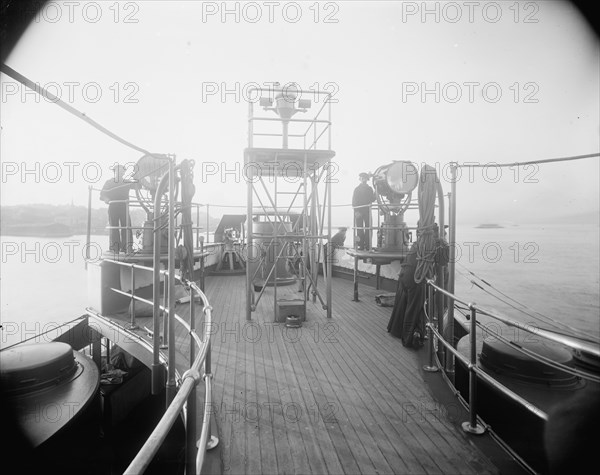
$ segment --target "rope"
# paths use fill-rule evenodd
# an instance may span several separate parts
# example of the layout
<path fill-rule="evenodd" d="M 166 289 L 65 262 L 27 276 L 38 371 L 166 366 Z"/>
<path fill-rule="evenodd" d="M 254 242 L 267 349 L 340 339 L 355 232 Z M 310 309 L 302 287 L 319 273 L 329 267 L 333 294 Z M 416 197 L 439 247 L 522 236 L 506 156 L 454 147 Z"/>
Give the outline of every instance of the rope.
<path fill-rule="evenodd" d="M 434 233 L 435 223 L 434 225 L 424 226 L 419 226 L 417 229 L 417 240 L 416 244 L 417 258 L 417 263 L 415 273 L 415 282 L 420 283 L 426 279 L 432 278 L 435 273 L 436 239 Z"/>
<path fill-rule="evenodd" d="M 6 65 L 5 63 L 0 66 L 0 71 L 6 74 L 27 87 L 48 99 L 67 111 L 90 125 L 104 134 L 126 146 L 142 153 L 153 156 L 153 154 L 146 150 L 120 137 L 104 127 L 83 113 L 66 103 L 56 96 Z"/>
<path fill-rule="evenodd" d="M 437 249 L 436 243 L 437 237 L 435 231 L 437 226 L 434 221 L 434 211 L 436 195 L 436 188 L 435 183 L 437 179 L 436 169 L 427 165 L 423 165 L 420 176 L 418 188 L 419 222 L 418 220 L 416 248 L 417 256 L 417 261 L 414 278 L 416 283 L 420 283 L 427 279 L 433 278 L 435 274 L 435 260 Z"/>

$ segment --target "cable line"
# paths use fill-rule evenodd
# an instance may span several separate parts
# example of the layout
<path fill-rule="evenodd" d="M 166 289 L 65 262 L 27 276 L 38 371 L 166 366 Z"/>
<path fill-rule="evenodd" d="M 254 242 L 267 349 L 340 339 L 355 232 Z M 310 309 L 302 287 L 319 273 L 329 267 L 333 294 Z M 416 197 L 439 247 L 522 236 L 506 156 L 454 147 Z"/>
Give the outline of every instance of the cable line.
<path fill-rule="evenodd" d="M 78 110 L 66 103 L 56 96 L 39 85 L 34 83 L 24 76 L 3 63 L 0 68 L 0 71 L 6 74 L 30 89 L 36 92 L 67 111 L 90 125 L 104 134 L 126 146 L 142 153 L 153 156 L 151 152 L 132 143 L 122 138 L 109 130 Z"/>

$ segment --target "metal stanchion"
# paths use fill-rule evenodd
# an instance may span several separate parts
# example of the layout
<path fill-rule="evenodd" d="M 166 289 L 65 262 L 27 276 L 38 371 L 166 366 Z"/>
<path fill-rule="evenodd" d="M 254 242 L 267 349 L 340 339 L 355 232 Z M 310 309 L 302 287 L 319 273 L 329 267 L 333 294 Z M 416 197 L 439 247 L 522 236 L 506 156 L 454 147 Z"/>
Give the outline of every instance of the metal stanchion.
<path fill-rule="evenodd" d="M 204 293 L 205 287 L 205 279 L 204 246 L 204 238 L 202 235 L 200 238 L 200 288 Z"/>
<path fill-rule="evenodd" d="M 192 475 L 196 475 L 196 457 L 197 451 L 196 447 L 197 429 L 197 420 L 196 416 L 197 406 L 197 389 L 195 384 L 192 389 L 188 398 L 187 405 L 186 430 L 186 474 Z M 190 343 L 189 354 L 190 368 L 195 359 L 195 341 L 192 335 L 195 330 L 195 299 L 194 290 L 191 285 L 189 288 L 190 294 Z"/>
<path fill-rule="evenodd" d="M 357 302 L 359 301 L 358 284 L 358 257 L 355 256 L 354 259 L 353 281 L 353 301 Z"/>
<path fill-rule="evenodd" d="M 136 323 L 135 314 L 135 300 L 134 296 L 135 284 L 135 273 L 134 264 L 130 264 L 131 274 L 131 291 L 130 314 L 130 322 L 129 329 L 134 330 L 139 328 Z"/>
<path fill-rule="evenodd" d="M 209 341 L 205 360 L 204 364 L 205 368 L 205 378 L 212 379 L 211 366 L 211 355 L 210 332 L 208 336 Z M 211 438 L 207 441 L 206 448 L 208 450 L 214 449 L 218 445 L 219 441 L 218 437 L 214 436 L 212 432 L 211 422 L 209 414 L 208 427 L 208 433 Z M 212 307 L 205 307 L 205 314 L 207 310 L 212 311 Z"/>
<path fill-rule="evenodd" d="M 427 311 L 428 320 L 427 324 L 428 334 L 428 343 L 429 361 L 428 365 L 423 365 L 423 370 L 427 372 L 436 372 L 440 370 L 434 363 L 434 337 L 432 329 L 432 325 L 435 325 L 431 318 L 434 314 L 435 306 L 435 301 L 434 288 L 428 284 L 428 306 Z"/>
<path fill-rule="evenodd" d="M 471 310 L 470 321 L 470 354 L 469 375 L 469 406 L 470 420 L 462 423 L 462 429 L 466 432 L 476 435 L 480 435 L 485 432 L 485 428 L 481 425 L 477 423 L 476 405 L 477 391 L 477 376 L 474 369 L 477 363 L 476 332 L 476 311 L 475 304 L 471 303 L 468 308 Z"/>
<path fill-rule="evenodd" d="M 162 306 L 164 310 L 162 310 L 163 321 L 163 325 L 160 349 L 168 349 L 168 320 L 167 301 L 169 288 L 168 287 L 168 280 L 166 274 L 161 271 L 162 280 L 163 286 L 163 304 Z"/>
<path fill-rule="evenodd" d="M 177 392 L 177 387 L 175 370 L 176 364 L 175 341 L 175 273 L 175 191 L 175 157 L 170 160 L 169 172 L 168 231 L 168 273 L 167 277 L 168 287 L 168 323 L 166 336 L 169 349 L 168 354 L 167 380 L 166 389 L 166 398 L 167 406 L 172 402 Z"/>

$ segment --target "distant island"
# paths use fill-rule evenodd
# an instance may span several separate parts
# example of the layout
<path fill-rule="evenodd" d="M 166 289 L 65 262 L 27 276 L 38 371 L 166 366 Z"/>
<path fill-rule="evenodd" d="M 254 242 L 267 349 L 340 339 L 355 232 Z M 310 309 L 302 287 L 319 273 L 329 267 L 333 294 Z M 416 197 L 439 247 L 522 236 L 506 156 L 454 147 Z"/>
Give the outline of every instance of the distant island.
<path fill-rule="evenodd" d="M 475 228 L 492 229 L 504 228 L 501 225 L 493 223 L 483 223 L 485 224 L 480 224 L 477 226 L 475 226 Z"/>
<path fill-rule="evenodd" d="M 1 217 L 0 234 L 7 236 L 52 237 L 66 237 L 87 234 L 88 210 L 85 206 L 65 205 L 33 204 L 26 205 L 4 206 L 0 208 Z M 106 209 L 91 209 L 91 234 L 108 234 L 105 228 L 108 223 Z"/>

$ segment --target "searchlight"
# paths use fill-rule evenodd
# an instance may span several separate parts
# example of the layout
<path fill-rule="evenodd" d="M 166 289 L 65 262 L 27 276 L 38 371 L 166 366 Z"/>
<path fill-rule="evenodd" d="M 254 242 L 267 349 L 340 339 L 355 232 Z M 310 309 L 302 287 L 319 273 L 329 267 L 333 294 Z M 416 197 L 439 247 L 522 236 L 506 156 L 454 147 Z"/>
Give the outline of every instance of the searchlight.
<path fill-rule="evenodd" d="M 380 167 L 372 174 L 372 180 L 377 200 L 379 212 L 383 217 L 383 221 L 378 232 L 378 250 L 386 252 L 407 252 L 410 244 L 410 235 L 406 224 L 403 218 L 404 214 L 411 202 L 412 192 L 418 185 L 419 175 L 416 166 L 408 161 L 394 161 L 391 163 Z"/>

